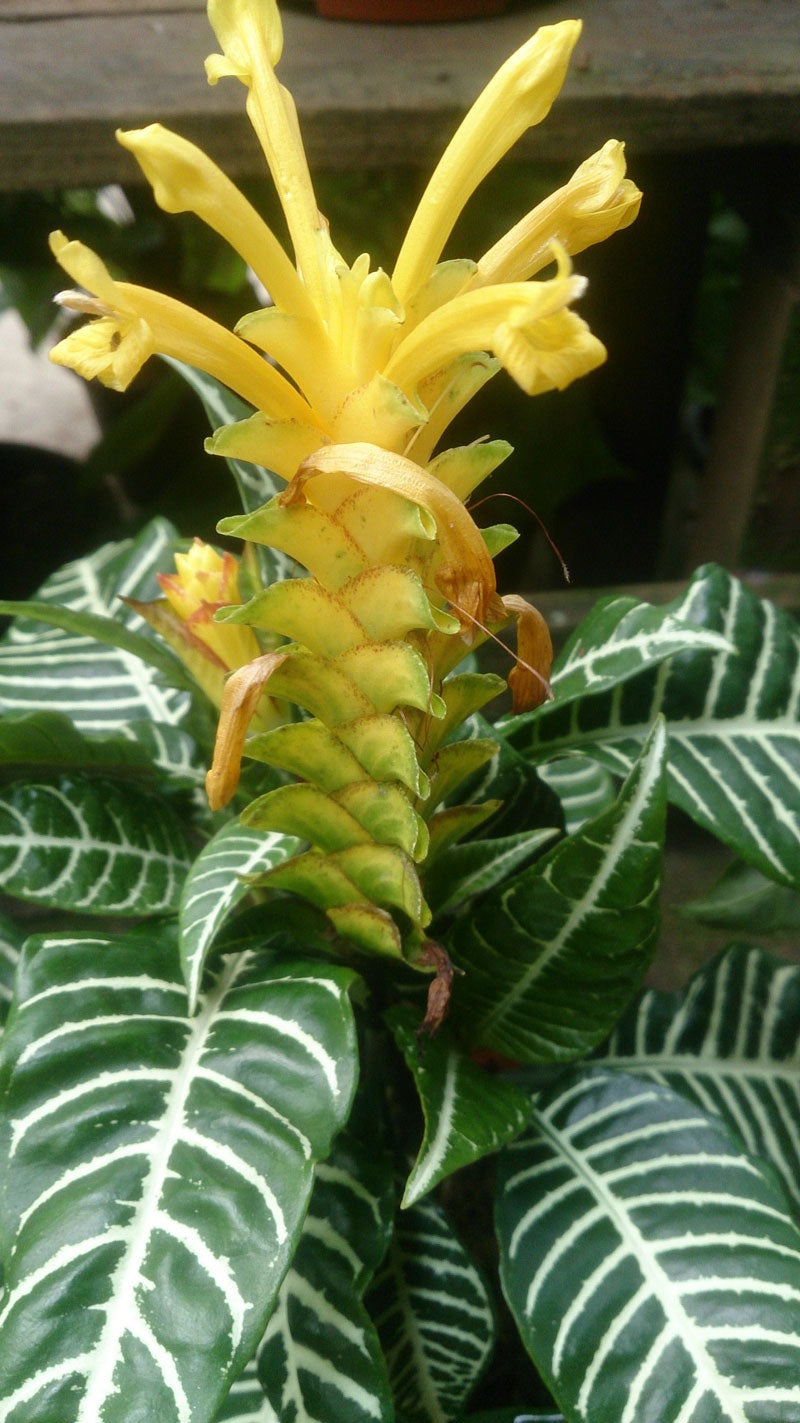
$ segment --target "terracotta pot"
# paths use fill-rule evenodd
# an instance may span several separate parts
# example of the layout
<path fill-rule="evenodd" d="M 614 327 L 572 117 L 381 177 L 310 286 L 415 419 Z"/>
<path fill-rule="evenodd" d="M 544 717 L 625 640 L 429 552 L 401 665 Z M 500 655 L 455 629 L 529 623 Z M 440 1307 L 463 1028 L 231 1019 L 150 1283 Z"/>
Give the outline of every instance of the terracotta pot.
<path fill-rule="evenodd" d="M 506 8 L 508 0 L 315 0 L 318 13 L 327 18 L 333 18 L 393 23 L 406 22 L 417 23 L 452 20 L 497 14 Z"/>

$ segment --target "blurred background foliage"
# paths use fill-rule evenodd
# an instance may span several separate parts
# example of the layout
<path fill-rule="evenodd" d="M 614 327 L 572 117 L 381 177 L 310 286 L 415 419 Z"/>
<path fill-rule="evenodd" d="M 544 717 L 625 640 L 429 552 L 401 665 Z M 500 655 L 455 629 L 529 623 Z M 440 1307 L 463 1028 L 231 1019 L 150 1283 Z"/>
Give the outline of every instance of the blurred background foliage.
<path fill-rule="evenodd" d="M 511 522 L 520 530 L 521 540 L 501 557 L 500 586 L 532 589 L 559 586 L 562 571 L 536 521 L 544 521 L 580 587 L 625 583 L 663 577 L 662 520 L 676 460 L 684 472 L 684 502 L 692 503 L 694 483 L 701 478 L 723 359 L 748 236 L 748 225 L 717 196 L 700 244 L 686 233 L 686 253 L 674 252 L 674 261 L 694 262 L 694 310 L 673 312 L 658 269 L 663 173 L 649 193 L 646 165 L 636 164 L 633 175 L 646 193 L 641 217 L 633 228 L 576 258 L 576 268 L 590 277 L 589 291 L 580 309 L 610 351 L 609 365 L 566 390 L 529 400 L 501 373 L 477 398 L 449 433 L 452 444 L 490 435 L 510 439 L 515 453 L 480 493 L 479 523 Z M 1 445 L 0 512 L 10 552 L 4 576 L 4 596 L 26 596 L 60 563 L 104 540 L 132 533 L 157 511 L 172 519 L 184 533 L 212 539 L 217 519 L 234 510 L 235 496 L 224 464 L 203 453 L 206 419 L 195 397 L 166 365 L 154 359 L 124 395 L 91 385 L 103 436 L 82 464 L 37 449 L 35 427 L 28 444 Z M 0 303 L 20 312 L 35 346 L 53 336 L 53 295 L 65 282 L 47 250 L 47 234 L 58 226 L 97 249 L 117 276 L 167 291 L 228 325 L 261 303 L 240 258 L 192 216 L 167 217 L 155 206 L 148 189 L 0 195 Z M 796 310 L 788 341 L 761 476 L 760 490 L 743 555 L 745 565 L 780 571 L 796 570 L 800 506 L 800 319 Z M 423 181 L 415 168 L 379 171 L 316 175 L 317 199 L 330 221 L 335 243 L 349 262 L 368 246 L 374 264 L 390 269 Z M 479 256 L 509 225 L 568 176 L 568 171 L 506 162 L 491 175 L 463 215 L 445 255 Z M 266 180 L 241 185 L 277 232 L 285 236 L 278 204 Z"/>

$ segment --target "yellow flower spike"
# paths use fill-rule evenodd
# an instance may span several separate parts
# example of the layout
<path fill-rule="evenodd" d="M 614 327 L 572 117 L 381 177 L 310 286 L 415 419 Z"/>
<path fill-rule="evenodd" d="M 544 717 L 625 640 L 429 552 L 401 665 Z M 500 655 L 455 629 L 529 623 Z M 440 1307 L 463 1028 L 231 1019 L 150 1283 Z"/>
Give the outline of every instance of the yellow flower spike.
<path fill-rule="evenodd" d="M 62 303 L 81 311 L 94 310 L 101 319 L 95 332 L 87 338 L 85 329 L 71 334 L 50 351 L 50 359 L 86 374 L 85 362 L 90 356 L 96 374 L 108 384 L 124 378 L 126 385 L 152 353 L 172 356 L 214 376 L 251 404 L 273 416 L 318 423 L 308 404 L 283 376 L 228 330 L 191 308 L 156 291 L 114 280 L 98 257 L 82 243 L 68 240 L 60 231 L 50 236 L 51 251 L 68 274 L 99 299 L 93 309 L 80 294 L 73 301 L 70 293 L 62 295 Z M 131 343 L 122 371 L 114 358 L 125 342 Z M 100 366 L 103 340 L 109 345 L 106 366 Z"/>
<path fill-rule="evenodd" d="M 208 17 L 223 50 L 223 56 L 213 55 L 205 63 L 210 84 L 229 74 L 241 80 L 248 88 L 247 111 L 263 149 L 286 218 L 302 280 L 319 314 L 325 315 L 329 302 L 329 283 L 326 279 L 326 233 L 318 212 L 292 99 L 279 83 L 274 72 L 282 50 L 282 28 L 275 0 L 209 0 Z"/>
<path fill-rule="evenodd" d="M 287 654 L 274 652 L 263 655 L 232 673 L 225 685 L 211 768 L 207 774 L 205 784 L 207 796 L 211 810 L 219 810 L 229 803 L 235 792 L 239 781 L 242 754 L 247 731 L 266 686 L 273 673 L 286 661 Z"/>
<path fill-rule="evenodd" d="M 604 147 L 581 164 L 567 184 L 542 202 L 517 224 L 480 259 L 470 285 L 475 286 L 524 280 L 534 275 L 552 260 L 552 242 L 558 242 L 568 254 L 575 255 L 630 225 L 639 213 L 642 195 L 635 184 L 625 177 L 624 143 L 611 139 Z"/>
<path fill-rule="evenodd" d="M 571 53 L 581 32 L 580 21 L 567 21 L 540 28 L 498 71 L 467 114 L 435 170 L 413 218 L 396 263 L 391 282 L 399 300 L 404 303 L 428 280 L 460 213 L 471 194 L 526 129 L 544 119 L 562 85 Z"/>
<path fill-rule="evenodd" d="M 391 490 L 426 510 L 435 520 L 441 562 L 435 575 L 438 588 L 451 601 L 464 631 L 471 631 L 474 619 L 481 622 L 497 614 L 496 584 L 494 568 L 479 531 L 458 497 L 433 476 L 406 458 L 364 443 L 326 447 L 309 456 L 279 499 L 284 507 L 305 501 L 304 488 L 308 481 L 321 474 L 341 474 L 357 482 Z"/>
<path fill-rule="evenodd" d="M 200 148 L 155 122 L 141 130 L 117 131 L 116 138 L 137 160 L 159 206 L 168 213 L 192 212 L 223 238 L 252 269 L 278 307 L 315 320 L 321 336 L 317 314 L 295 269 L 275 235 L 236 186 Z"/>
<path fill-rule="evenodd" d="M 535 341 L 540 325 L 544 334 L 540 338 L 548 345 L 547 323 L 570 302 L 581 295 L 587 285 L 584 278 L 561 273 L 546 281 L 494 285 L 462 294 L 432 313 L 400 344 L 386 367 L 385 376 L 406 391 L 414 390 L 426 378 L 467 350 L 489 350 L 506 364 L 500 345 L 507 349 L 507 342 L 496 338 L 508 328 L 533 332 Z M 521 365 L 517 360 L 509 373 L 530 393 Z M 561 321 L 556 330 L 564 329 Z"/>

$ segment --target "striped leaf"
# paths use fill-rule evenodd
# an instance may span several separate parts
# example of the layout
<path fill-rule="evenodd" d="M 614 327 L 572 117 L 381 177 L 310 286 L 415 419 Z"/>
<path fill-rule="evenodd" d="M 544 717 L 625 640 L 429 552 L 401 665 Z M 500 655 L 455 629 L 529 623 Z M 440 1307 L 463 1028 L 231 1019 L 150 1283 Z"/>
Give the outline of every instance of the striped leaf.
<path fill-rule="evenodd" d="M 617 794 L 613 776 L 595 761 L 585 756 L 565 756 L 538 767 L 540 779 L 557 795 L 563 810 L 566 832 L 571 834 L 580 829 L 587 822 L 611 806 Z"/>
<path fill-rule="evenodd" d="M 615 687 L 645 669 L 654 667 L 677 654 L 692 651 L 729 653 L 733 650 L 726 637 L 716 630 L 691 623 L 688 614 L 670 606 L 653 606 L 626 595 L 615 595 L 600 600 L 571 636 L 555 662 L 551 679 L 555 701 L 559 706 Z"/>
<path fill-rule="evenodd" d="M 603 1062 L 666 1084 L 725 1121 L 750 1152 L 770 1162 L 794 1208 L 800 1215 L 800 967 L 776 959 L 756 947 L 734 946 L 698 971 L 684 991 L 675 994 L 648 991 L 623 1019 L 602 1053 Z"/>
<path fill-rule="evenodd" d="M 671 606 L 676 616 L 721 634 L 731 643 L 731 652 L 687 652 L 604 693 L 562 706 L 556 701 L 531 714 L 505 722 L 504 735 L 538 761 L 582 748 L 617 773 L 628 773 L 656 715 L 664 714 L 670 734 L 669 798 L 747 861 L 774 880 L 796 886 L 800 881 L 800 630 L 794 618 L 754 595 L 723 570 L 708 565 L 697 572 L 683 595 Z"/>
<path fill-rule="evenodd" d="M 276 1413 L 263 1388 L 258 1372 L 257 1362 L 253 1358 L 232 1386 L 229 1393 L 215 1418 L 214 1423 L 281 1423 L 280 1415 Z"/>
<path fill-rule="evenodd" d="M 680 906 L 681 914 L 714 926 L 740 931 L 751 931 L 759 935 L 800 929 L 800 889 L 776 884 L 752 866 L 736 861 L 725 870 L 719 880 L 700 898 Z"/>
<path fill-rule="evenodd" d="M 64 775 L 44 783 L 15 783 L 0 793 L 0 887 L 9 895 L 50 906 L 89 913 L 137 916 L 176 909 L 183 881 L 196 851 L 184 823 L 161 794 L 124 782 L 103 778 L 79 778 Z"/>
<path fill-rule="evenodd" d="M 601 1068 L 568 1073 L 537 1105 L 530 1132 L 503 1152 L 498 1181 L 497 1217 L 503 1286 L 525 1342 L 569 1423 L 639 1423 L 648 1418 L 664 1423 L 798 1423 L 800 1408 L 800 1234 L 771 1178 L 744 1154 L 722 1124 L 667 1087 Z"/>
<path fill-rule="evenodd" d="M 402 1206 L 412 1206 L 452 1172 L 497 1150 L 524 1129 L 531 1101 L 526 1091 L 475 1064 L 459 1047 L 445 1026 L 433 1037 L 421 1042 L 418 1036 L 419 1012 L 401 1007 L 390 1010 L 386 1020 L 414 1078 L 420 1099 L 425 1124 L 422 1144 L 405 1188 Z"/>
<path fill-rule="evenodd" d="M 7 915 L 0 913 L 0 1026 L 4 1023 L 13 994 L 16 971 L 21 949 L 26 935 Z"/>
<path fill-rule="evenodd" d="M 188 693 L 161 685 L 158 669 L 143 662 L 132 651 L 99 644 L 93 637 L 56 628 L 44 629 L 40 622 L 20 618 L 13 623 L 0 644 L 0 711 L 33 712 L 45 708 L 64 713 L 80 730 L 109 732 L 141 718 L 174 727 L 180 723 L 189 705 Z M 157 594 L 154 573 L 169 566 L 176 533 L 165 520 L 153 520 L 135 540 L 105 546 L 90 556 L 67 565 L 52 576 L 38 592 L 36 601 L 104 618 L 111 617 L 123 628 L 146 637 L 141 620 L 118 600 L 124 595 L 143 599 Z"/>
<path fill-rule="evenodd" d="M 355 1080 L 356 1046 L 348 989 L 354 977 L 348 969 L 245 952 L 229 957 L 207 983 L 197 1016 L 189 1019 L 174 933 L 150 927 L 108 940 L 52 938 L 29 942 L 20 965 L 18 999 L 3 1042 L 7 1136 L 2 1201 L 7 1293 L 0 1321 L 0 1420 L 15 1423 L 126 1423 L 135 1417 L 166 1423 L 203 1423 L 214 1418 L 230 1384 L 254 1352 L 301 1229 L 316 1160 L 326 1156 L 348 1113 Z"/>
<path fill-rule="evenodd" d="M 174 786 L 188 787 L 201 784 L 205 768 L 200 764 L 197 749 L 191 737 L 177 727 L 141 720 L 119 726 L 114 733 L 89 735 L 78 730 L 63 713 L 44 710 L 27 714 L 10 713 L 0 720 L 0 761 L 6 776 L 15 769 L 34 766 L 39 770 L 119 770 L 154 781 L 159 771 L 168 775 Z"/>
<path fill-rule="evenodd" d="M 259 1378 L 255 1358 L 245 1368 L 240 1376 L 232 1385 L 229 1393 L 215 1418 L 214 1423 L 281 1423 L 265 1395 Z"/>
<path fill-rule="evenodd" d="M 498 741 L 494 727 L 479 714 L 474 714 L 460 731 L 472 739 L 483 738 L 494 740 L 497 745 L 497 752 L 480 771 L 459 786 L 457 800 L 472 804 L 497 799 L 503 804 L 482 826 L 482 835 L 497 838 L 528 830 L 562 825 L 563 818 L 558 797 L 543 780 L 537 768 L 505 739 Z"/>
<path fill-rule="evenodd" d="M 398 1214 L 394 1237 L 385 1262 L 366 1300 L 376 1325 L 387 1362 L 398 1417 L 405 1423 L 444 1423 L 458 1416 L 489 1358 L 494 1342 L 494 1317 L 482 1277 L 453 1232 L 441 1208 L 426 1201 Z"/>
<path fill-rule="evenodd" d="M 360 1298 L 386 1252 L 391 1235 L 394 1194 L 390 1162 L 346 1134 L 339 1137 L 329 1160 L 317 1167 L 311 1201 L 299 1243 L 266 1330 L 258 1356 L 258 1372 L 274 1417 L 282 1423 L 313 1423 L 317 1420 L 347 1419 L 347 1423 L 390 1423 L 394 1416 L 386 1368 L 375 1328 Z"/>
<path fill-rule="evenodd" d="M 297 849 L 301 842 L 277 832 L 253 832 L 234 821 L 224 826 L 204 847 L 190 869 L 180 896 L 179 915 L 180 955 L 189 997 L 189 1011 L 194 1012 L 207 956 L 221 926 L 230 913 L 252 889 L 243 878 L 278 864 Z"/>
<path fill-rule="evenodd" d="M 465 1024 L 470 1040 L 511 1058 L 527 1061 L 565 1060 L 583 1054 L 606 1036 L 640 983 L 650 959 L 657 932 L 665 804 L 664 778 L 666 738 L 661 722 L 654 729 L 639 762 L 612 807 L 575 834 L 563 839 L 527 870 L 481 900 L 472 913 L 457 920 L 447 940 L 454 962 L 464 973 L 454 983 L 453 1010 Z"/>
<path fill-rule="evenodd" d="M 464 910 L 471 901 L 509 878 L 538 855 L 559 833 L 559 827 L 526 831 L 485 840 L 474 840 L 450 846 L 437 856 L 425 877 L 425 897 L 435 915 L 442 916 Z"/>

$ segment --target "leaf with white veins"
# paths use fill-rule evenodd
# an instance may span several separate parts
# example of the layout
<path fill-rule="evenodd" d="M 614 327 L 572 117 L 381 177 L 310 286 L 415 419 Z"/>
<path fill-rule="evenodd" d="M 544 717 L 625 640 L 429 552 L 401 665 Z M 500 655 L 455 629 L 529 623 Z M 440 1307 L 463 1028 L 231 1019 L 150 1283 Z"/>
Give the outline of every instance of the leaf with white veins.
<path fill-rule="evenodd" d="M 254 1352 L 300 1232 L 317 1160 L 326 1156 L 349 1111 L 356 1075 L 356 1042 L 348 992 L 355 975 L 342 967 L 277 958 L 269 952 L 232 954 L 206 983 L 198 1014 L 190 1020 L 173 931 L 149 926 L 112 939 L 43 938 L 28 943 L 19 972 L 18 997 L 3 1042 L 5 1125 L 2 1219 L 7 1292 L 0 1318 L 0 1423 L 129 1423 L 134 1416 L 164 1423 L 211 1423 L 233 1379 Z"/>

